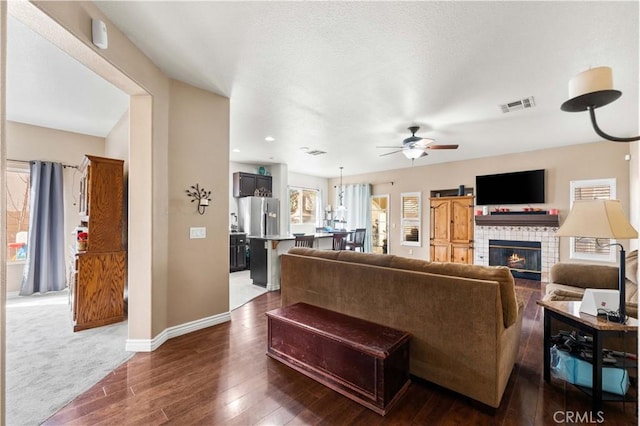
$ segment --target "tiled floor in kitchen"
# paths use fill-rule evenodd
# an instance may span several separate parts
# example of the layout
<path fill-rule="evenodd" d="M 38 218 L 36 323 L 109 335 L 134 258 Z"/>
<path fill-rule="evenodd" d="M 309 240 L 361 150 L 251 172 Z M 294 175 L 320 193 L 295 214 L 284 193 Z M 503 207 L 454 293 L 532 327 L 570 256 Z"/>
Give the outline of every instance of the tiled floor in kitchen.
<path fill-rule="evenodd" d="M 252 284 L 252 280 L 250 278 L 250 270 L 245 270 L 236 272 L 230 273 L 229 286 L 230 311 L 231 311 L 241 306 L 262 294 L 266 293 L 266 288 Z"/>

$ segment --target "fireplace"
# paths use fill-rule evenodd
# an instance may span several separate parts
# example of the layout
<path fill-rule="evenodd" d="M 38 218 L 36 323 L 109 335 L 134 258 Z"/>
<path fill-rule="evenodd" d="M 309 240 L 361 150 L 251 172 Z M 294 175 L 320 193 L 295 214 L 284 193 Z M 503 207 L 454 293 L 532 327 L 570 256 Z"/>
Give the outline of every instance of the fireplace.
<path fill-rule="evenodd" d="M 496 240 L 490 239 L 488 247 L 489 253 L 489 266 L 505 266 L 509 267 L 514 277 L 523 278 L 532 280 L 541 281 L 541 268 L 542 264 L 541 253 L 541 243 L 536 241 L 528 241 Z"/>
<path fill-rule="evenodd" d="M 516 215 L 488 216 L 476 216 L 476 225 L 474 231 L 474 264 L 489 266 L 489 240 L 496 240 L 538 242 L 541 246 L 541 282 L 548 282 L 551 267 L 559 261 L 559 238 L 555 236 L 559 225 L 556 220 L 548 223 L 543 222 L 519 221 L 524 215 Z M 492 220 L 488 223 L 481 223 L 478 218 L 502 218 L 509 219 L 508 223 Z M 539 219 L 543 218 L 549 219 L 552 215 L 534 215 Z"/>

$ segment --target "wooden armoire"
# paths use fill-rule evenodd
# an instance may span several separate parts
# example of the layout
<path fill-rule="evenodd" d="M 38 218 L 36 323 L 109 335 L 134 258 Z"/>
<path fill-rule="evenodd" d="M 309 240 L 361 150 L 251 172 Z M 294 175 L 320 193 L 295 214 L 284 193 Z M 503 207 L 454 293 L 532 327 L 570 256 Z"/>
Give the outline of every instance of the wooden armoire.
<path fill-rule="evenodd" d="M 81 174 L 79 204 L 80 222 L 81 226 L 87 229 L 88 238 L 85 251 L 75 250 L 71 267 L 70 298 L 74 332 L 117 322 L 124 320 L 124 288 L 126 269 L 126 252 L 123 248 L 123 197 L 124 183 L 123 168 L 124 162 L 120 160 L 86 155 L 80 167 Z"/>
<path fill-rule="evenodd" d="M 474 263 L 473 249 L 474 227 L 474 196 L 453 196 L 449 197 L 430 197 L 430 257 L 431 261 L 463 263 L 470 264 Z"/>

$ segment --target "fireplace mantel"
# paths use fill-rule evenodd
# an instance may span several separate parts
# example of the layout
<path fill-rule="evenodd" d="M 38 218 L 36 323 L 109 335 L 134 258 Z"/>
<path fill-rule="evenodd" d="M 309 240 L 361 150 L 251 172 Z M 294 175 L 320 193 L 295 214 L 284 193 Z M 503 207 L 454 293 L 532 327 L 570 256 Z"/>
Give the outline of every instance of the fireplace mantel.
<path fill-rule="evenodd" d="M 526 226 L 535 227 L 539 226 L 548 227 L 559 227 L 559 215 L 539 214 L 501 214 L 499 215 L 481 215 L 475 216 L 475 224 L 478 226 Z"/>

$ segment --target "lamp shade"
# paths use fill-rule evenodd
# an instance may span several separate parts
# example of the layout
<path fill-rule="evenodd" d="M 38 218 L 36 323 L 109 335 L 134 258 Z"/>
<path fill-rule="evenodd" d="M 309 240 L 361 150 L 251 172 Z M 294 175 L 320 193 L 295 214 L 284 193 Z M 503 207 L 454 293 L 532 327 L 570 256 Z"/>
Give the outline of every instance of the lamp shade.
<path fill-rule="evenodd" d="M 572 208 L 564 222 L 555 235 L 559 237 L 565 236 L 574 237 L 604 238 L 613 239 L 629 239 L 638 237 L 638 232 L 629 222 L 626 218 L 621 204 L 619 200 L 576 200 Z"/>
<path fill-rule="evenodd" d="M 580 73 L 572 78 L 569 83 L 569 98 L 574 98 L 586 94 L 606 90 L 612 90 L 613 86 L 612 71 L 610 67 L 596 67 Z"/>

